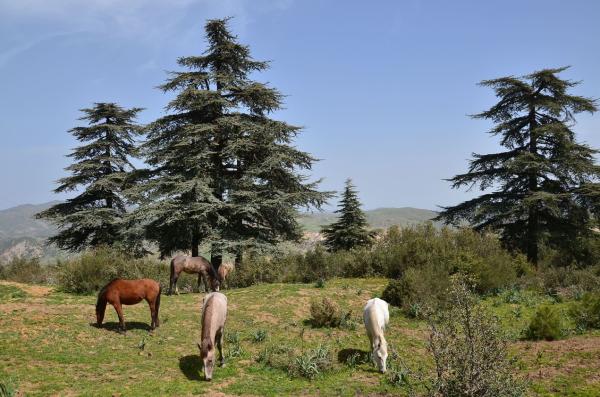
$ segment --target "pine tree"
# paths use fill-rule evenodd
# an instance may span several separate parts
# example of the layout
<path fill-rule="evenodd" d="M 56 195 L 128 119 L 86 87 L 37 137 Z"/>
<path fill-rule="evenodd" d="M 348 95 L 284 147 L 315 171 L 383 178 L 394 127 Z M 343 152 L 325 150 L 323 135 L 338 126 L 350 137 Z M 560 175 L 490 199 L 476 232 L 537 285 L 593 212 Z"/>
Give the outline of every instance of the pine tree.
<path fill-rule="evenodd" d="M 350 178 L 345 181 L 345 189 L 342 195 L 342 199 L 335 213 L 339 214 L 339 219 L 334 223 L 322 229 L 322 233 L 325 238 L 325 244 L 330 251 L 347 250 L 357 247 L 371 244 L 372 240 L 372 234 L 367 228 L 368 226 L 365 215 L 361 208 L 357 193 Z"/>
<path fill-rule="evenodd" d="M 600 168 L 593 161 L 598 151 L 584 144 L 578 143 L 572 128 L 575 123 L 574 115 L 581 112 L 596 112 L 596 103 L 592 99 L 571 95 L 567 92 L 579 83 L 561 79 L 557 75 L 567 68 L 541 70 L 522 77 L 508 77 L 483 81 L 480 85 L 493 88 L 500 102 L 473 118 L 492 120 L 495 124 L 490 133 L 501 137 L 501 144 L 507 151 L 490 154 L 474 154 L 467 173 L 450 178 L 453 188 L 478 186 L 485 193 L 478 197 L 444 209 L 438 218 L 448 223 L 457 224 L 466 220 L 479 230 L 488 229 L 499 231 L 506 246 L 524 252 L 532 263 L 537 264 L 541 243 L 556 248 L 567 247 L 578 239 L 589 235 L 598 214 L 600 187 L 597 183 L 600 176 Z"/>
<path fill-rule="evenodd" d="M 75 127 L 69 131 L 84 145 L 75 148 L 67 157 L 73 158 L 74 163 L 64 169 L 72 174 L 58 181 L 59 186 L 53 192 L 58 193 L 83 190 L 80 194 L 37 214 L 37 218 L 49 220 L 58 226 L 59 230 L 57 234 L 49 238 L 49 243 L 54 243 L 60 248 L 71 251 L 79 251 L 86 248 L 104 245 L 111 246 L 118 242 L 122 243 L 124 229 L 123 221 L 126 211 L 126 202 L 122 193 L 127 175 L 133 168 L 129 159 L 137 154 L 134 143 L 136 135 L 140 134 L 141 128 L 133 122 L 141 108 L 124 109 L 113 103 L 96 103 L 94 107 L 80 110 L 85 114 L 79 119 L 89 122 L 88 126 Z"/>
<path fill-rule="evenodd" d="M 147 180 L 131 193 L 143 201 L 135 215 L 146 227 L 147 237 L 157 243 L 163 257 L 177 250 L 188 250 L 196 257 L 201 243 L 210 246 L 213 265 L 217 268 L 225 251 L 239 256 L 246 247 L 267 247 L 279 241 L 298 238 L 300 230 L 296 220 L 296 208 L 300 206 L 321 206 L 329 194 L 316 191 L 318 182 L 309 183 L 301 171 L 310 169 L 315 159 L 291 145 L 300 128 L 272 119 L 267 115 L 281 108 L 282 95 L 275 89 L 249 79 L 250 74 L 268 69 L 268 62 L 254 61 L 247 46 L 241 45 L 228 29 L 227 20 L 209 20 L 205 26 L 208 48 L 202 56 L 181 57 L 177 63 L 188 70 L 173 73 L 160 89 L 177 94 L 166 109 L 171 113 L 148 125 L 148 138 L 143 147 L 148 164 L 154 167 L 143 175 Z"/>

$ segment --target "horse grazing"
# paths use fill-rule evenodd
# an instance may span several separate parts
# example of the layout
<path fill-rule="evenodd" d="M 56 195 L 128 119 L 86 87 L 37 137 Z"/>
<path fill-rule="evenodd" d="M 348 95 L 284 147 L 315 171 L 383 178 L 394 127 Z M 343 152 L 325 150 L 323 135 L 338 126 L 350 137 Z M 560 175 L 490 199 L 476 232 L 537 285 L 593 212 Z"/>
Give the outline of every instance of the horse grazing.
<path fill-rule="evenodd" d="M 220 283 L 224 286 L 225 286 L 225 282 L 228 277 L 229 274 L 235 270 L 235 266 L 233 263 L 229 262 L 225 262 L 220 265 L 217 272 L 219 279 Z"/>
<path fill-rule="evenodd" d="M 224 366 L 224 361 L 222 349 L 224 329 L 227 313 L 227 299 L 225 295 L 219 292 L 212 292 L 205 296 L 203 302 L 201 342 L 198 344 L 203 362 L 203 368 L 206 380 L 211 380 L 213 372 L 215 360 L 215 343 L 219 351 L 220 359 L 220 366 Z"/>
<path fill-rule="evenodd" d="M 205 258 L 200 256 L 196 257 L 177 255 L 170 261 L 170 280 L 169 295 L 173 294 L 173 288 L 178 295 L 177 282 L 179 276 L 182 271 L 187 273 L 198 274 L 198 289 L 200 289 L 200 285 L 202 278 L 204 281 L 205 291 L 209 291 L 208 281 L 213 291 L 219 291 L 220 284 L 219 281 L 218 276 L 210 262 Z"/>
<path fill-rule="evenodd" d="M 384 373 L 386 372 L 387 348 L 387 343 L 384 336 L 384 330 L 389 321 L 388 303 L 381 299 L 377 298 L 374 298 L 369 300 L 365 306 L 363 314 L 363 318 L 368 336 L 370 340 L 372 349 L 372 357 L 380 372 Z"/>
<path fill-rule="evenodd" d="M 129 305 L 137 304 L 144 299 L 148 302 L 151 313 L 151 330 L 159 326 L 159 320 L 158 316 L 160 303 L 161 288 L 158 282 L 150 279 L 142 279 L 132 280 L 114 279 L 101 289 L 98 295 L 96 307 L 97 325 L 101 328 L 107 303 L 110 303 L 115 309 L 119 318 L 120 328 L 124 333 L 126 330 L 122 308 L 122 304 Z"/>

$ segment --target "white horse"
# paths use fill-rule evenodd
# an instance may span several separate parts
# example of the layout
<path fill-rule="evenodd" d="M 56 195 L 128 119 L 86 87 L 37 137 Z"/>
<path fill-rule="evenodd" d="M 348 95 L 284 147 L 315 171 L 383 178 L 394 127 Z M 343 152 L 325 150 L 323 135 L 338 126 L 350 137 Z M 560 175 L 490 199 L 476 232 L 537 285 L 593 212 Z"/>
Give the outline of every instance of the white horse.
<path fill-rule="evenodd" d="M 384 373 L 386 372 L 387 350 L 387 343 L 384 334 L 384 330 L 389 321 L 389 317 L 388 302 L 378 298 L 374 298 L 369 300 L 365 306 L 363 314 L 363 318 L 367 333 L 371 343 L 372 351 L 372 357 L 380 372 Z"/>

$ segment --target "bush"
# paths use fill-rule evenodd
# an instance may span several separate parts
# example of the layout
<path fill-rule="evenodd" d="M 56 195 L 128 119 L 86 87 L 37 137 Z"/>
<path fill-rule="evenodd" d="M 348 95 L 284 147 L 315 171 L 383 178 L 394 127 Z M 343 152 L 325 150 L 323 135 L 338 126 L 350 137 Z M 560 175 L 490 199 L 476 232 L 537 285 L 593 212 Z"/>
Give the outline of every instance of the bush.
<path fill-rule="evenodd" d="M 252 336 L 252 340 L 255 342 L 263 342 L 267 337 L 267 331 L 262 329 L 259 329 L 254 332 Z"/>
<path fill-rule="evenodd" d="M 403 283 L 399 280 L 395 280 L 391 279 L 388 284 L 384 290 L 381 298 L 391 305 L 398 307 L 402 307 L 404 295 L 403 287 Z"/>
<path fill-rule="evenodd" d="M 320 345 L 316 348 L 308 351 L 296 357 L 289 368 L 288 372 L 293 376 L 306 378 L 311 380 L 331 368 L 332 364 L 332 358 L 329 349 L 325 346 Z"/>
<path fill-rule="evenodd" d="M 0 264 L 0 279 L 31 284 L 54 284 L 56 281 L 56 269 L 50 265 L 43 265 L 38 258 L 13 257 L 10 261 L 4 264 Z"/>
<path fill-rule="evenodd" d="M 437 317 L 430 320 L 431 331 L 429 348 L 433 355 L 436 371 L 436 378 L 430 382 L 433 386 L 434 395 L 449 396 L 455 397 L 460 396 L 520 396 L 524 394 L 524 385 L 513 377 L 505 339 L 501 332 L 497 320 L 484 311 L 474 295 L 470 292 L 464 280 L 453 278 L 449 294 L 450 305 L 448 310 L 439 313 Z"/>
<path fill-rule="evenodd" d="M 596 266 L 584 268 L 568 267 L 558 267 L 540 266 L 535 276 L 537 285 L 541 292 L 554 296 L 562 300 L 577 299 L 587 292 L 591 292 L 600 291 L 600 266 Z"/>
<path fill-rule="evenodd" d="M 90 294 L 96 292 L 114 278 L 134 279 L 141 278 L 150 278 L 159 281 L 164 289 L 168 287 L 169 275 L 169 269 L 168 264 L 149 259 L 134 259 L 121 252 L 107 248 L 102 248 L 85 252 L 75 258 L 58 262 L 56 266 L 58 279 L 58 286 L 62 291 L 81 294 Z M 185 280 L 179 280 L 178 285 L 180 289 L 186 289 Z"/>
<path fill-rule="evenodd" d="M 586 293 L 581 300 L 581 301 L 573 303 L 570 309 L 570 315 L 574 320 L 579 330 L 594 329 L 600 329 L 600 293 Z"/>
<path fill-rule="evenodd" d="M 555 307 L 547 305 L 539 307 L 532 318 L 528 328 L 527 327 L 525 338 L 531 340 L 548 340 L 548 341 L 560 339 L 563 335 L 563 331 L 560 312 Z"/>
<path fill-rule="evenodd" d="M 338 304 L 328 297 L 324 297 L 321 301 L 316 300 L 312 302 L 310 307 L 311 317 L 310 321 L 313 326 L 318 327 L 339 327 L 344 316 Z"/>

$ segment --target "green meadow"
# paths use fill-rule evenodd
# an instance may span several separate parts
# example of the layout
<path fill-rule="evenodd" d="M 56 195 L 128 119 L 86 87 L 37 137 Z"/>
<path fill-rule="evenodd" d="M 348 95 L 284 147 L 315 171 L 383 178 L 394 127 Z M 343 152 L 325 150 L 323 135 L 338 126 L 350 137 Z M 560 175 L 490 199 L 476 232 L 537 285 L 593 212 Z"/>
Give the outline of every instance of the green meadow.
<path fill-rule="evenodd" d="M 362 308 L 368 299 L 380 295 L 386 284 L 385 278 L 365 279 L 333 279 L 319 289 L 313 284 L 265 284 L 225 291 L 229 301 L 225 347 L 226 367 L 215 369 L 213 382 L 204 382 L 197 343 L 199 337 L 202 294 L 194 293 L 162 297 L 160 313 L 161 327 L 151 333 L 148 328 L 150 314 L 146 303 L 124 307 L 128 331 L 124 336 L 117 332 L 117 317 L 112 307 L 108 306 L 104 328 L 95 328 L 94 297 L 62 293 L 46 287 L 0 281 L 0 378 L 5 387 L 14 391 L 14 395 L 39 396 L 89 396 L 133 396 L 252 395 L 259 396 L 304 395 L 337 396 L 374 395 L 407 395 L 407 388 L 390 381 L 390 374 L 380 374 L 366 358 L 369 346 L 361 320 Z M 567 337 L 551 342 L 520 341 L 520 335 L 539 304 L 553 304 L 566 311 L 569 302 L 556 303 L 535 294 L 515 296 L 501 294 L 484 300 L 484 304 L 499 317 L 511 343 L 515 371 L 528 383 L 528 394 L 535 396 L 600 396 L 600 332 L 577 334 L 572 324 L 566 323 Z M 432 369 L 432 360 L 427 349 L 428 329 L 426 322 L 408 318 L 392 307 L 390 325 L 386 332 L 390 354 L 387 365 L 393 369 L 402 364 L 406 367 L 426 372 Z M 281 365 L 273 365 L 264 357 L 268 352 L 279 354 L 282 362 L 295 363 L 302 354 L 320 346 L 329 350 L 330 366 L 312 379 L 296 376 Z M 349 321 L 343 328 L 313 328 L 310 324 L 310 301 L 325 296 L 334 299 L 343 310 L 351 312 Z"/>

